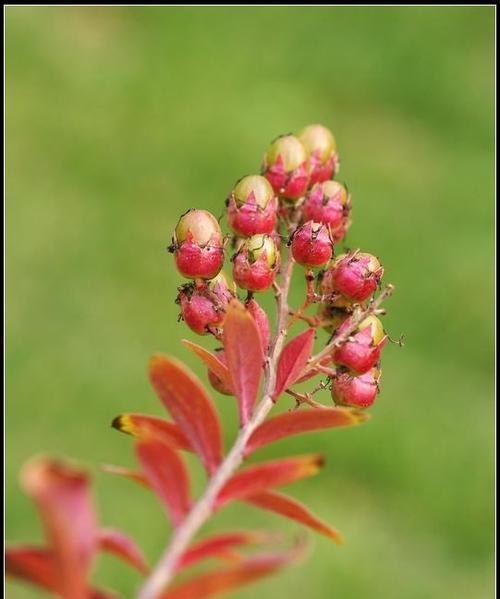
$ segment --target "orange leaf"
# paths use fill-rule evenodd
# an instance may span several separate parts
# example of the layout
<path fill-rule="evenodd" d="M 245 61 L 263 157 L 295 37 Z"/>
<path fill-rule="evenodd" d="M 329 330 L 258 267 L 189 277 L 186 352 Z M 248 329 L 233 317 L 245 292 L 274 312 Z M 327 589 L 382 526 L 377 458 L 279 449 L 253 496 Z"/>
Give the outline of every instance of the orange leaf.
<path fill-rule="evenodd" d="M 229 501 L 237 499 L 243 499 L 271 488 L 286 485 L 303 478 L 317 473 L 324 462 L 323 457 L 318 454 L 310 454 L 271 461 L 246 468 L 229 479 L 220 492 L 215 503 L 216 509 Z"/>
<path fill-rule="evenodd" d="M 186 468 L 179 454 L 166 443 L 152 436 L 139 439 L 136 443 L 136 453 L 146 479 L 153 490 L 161 500 L 175 527 L 184 519 L 190 508 L 189 482 Z"/>
<path fill-rule="evenodd" d="M 150 365 L 150 378 L 156 393 L 188 440 L 193 449 L 200 457 L 207 471 L 212 474 L 220 463 L 222 454 L 222 440 L 218 417 L 209 395 L 199 380 L 183 364 L 172 358 L 158 354 L 152 358 Z"/>
<path fill-rule="evenodd" d="M 289 436 L 312 431 L 358 424 L 366 420 L 368 415 L 348 408 L 340 407 L 333 407 L 320 410 L 314 409 L 306 409 L 282 413 L 263 422 L 250 437 L 244 454 L 248 455 L 257 449 L 278 440 Z"/>
<path fill-rule="evenodd" d="M 109 464 L 105 464 L 101 466 L 102 471 L 124 477 L 132 481 L 148 488 L 151 488 L 149 482 L 147 481 L 145 476 L 141 473 L 133 470 L 118 466 Z"/>
<path fill-rule="evenodd" d="M 148 566 L 141 551 L 132 539 L 131 539 L 118 530 L 109 528 L 98 530 L 97 539 L 98 545 L 101 550 L 109 552 L 115 555 L 142 573 L 147 574 L 149 570 Z"/>
<path fill-rule="evenodd" d="M 277 368 L 276 383 L 273 397 L 276 398 L 296 381 L 304 368 L 311 354 L 314 342 L 314 329 L 310 328 L 297 336 L 288 343 L 283 350 L 280 356 Z"/>
<path fill-rule="evenodd" d="M 228 551 L 239 545 L 243 545 L 259 543 L 266 539 L 266 536 L 261 533 L 238 531 L 239 532 L 222 533 L 202 540 L 196 543 L 183 554 L 177 566 L 177 569 L 185 568 L 204 559 L 215 557 L 221 557 L 225 558 L 228 554 Z"/>
<path fill-rule="evenodd" d="M 160 599 L 210 599 L 225 594 L 273 573 L 294 562 L 303 554 L 303 548 L 295 548 L 287 552 L 271 553 L 252 556 L 235 565 L 225 569 L 202 574 L 190 580 L 179 584 L 160 596 Z"/>
<path fill-rule="evenodd" d="M 19 546 L 17 547 L 7 547 L 5 555 L 5 572 L 9 576 L 35 584 L 49 591 L 58 592 L 58 574 L 52 553 L 49 549 L 27 546 Z"/>
<path fill-rule="evenodd" d="M 296 521 L 328 537 L 338 544 L 343 543 L 343 536 L 336 530 L 316 517 L 306 506 L 294 499 L 282 494 L 275 492 L 267 491 L 257 495 L 246 498 L 245 501 L 265 510 L 271 511 Z"/>
<path fill-rule="evenodd" d="M 233 300 L 228 307 L 224 324 L 223 341 L 227 365 L 232 381 L 232 385 L 238 401 L 240 416 L 240 424 L 243 425 L 247 423 L 252 413 L 259 389 L 264 357 L 259 330 L 254 319 L 241 303 L 237 300 Z"/>
<path fill-rule="evenodd" d="M 169 442 L 171 446 L 181 449 L 191 450 L 191 446 L 184 434 L 176 424 L 161 418 L 134 413 L 126 413 L 118 416 L 112 421 L 112 427 L 122 432 L 138 437 L 153 433 Z"/>
<path fill-rule="evenodd" d="M 228 388 L 232 388 L 232 379 L 227 366 L 220 361 L 215 354 L 211 353 L 201 346 L 193 342 L 183 339 L 182 343 L 202 360 L 211 372 L 213 372 L 223 383 Z"/>

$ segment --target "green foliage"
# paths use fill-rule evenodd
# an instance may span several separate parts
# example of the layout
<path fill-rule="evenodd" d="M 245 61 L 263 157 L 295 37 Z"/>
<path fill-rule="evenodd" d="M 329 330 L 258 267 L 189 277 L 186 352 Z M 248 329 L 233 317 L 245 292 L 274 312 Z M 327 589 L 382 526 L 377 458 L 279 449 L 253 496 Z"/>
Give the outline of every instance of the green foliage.
<path fill-rule="evenodd" d="M 293 438 L 261 451 L 266 457 L 321 450 L 331 457 L 321 478 L 297 484 L 294 494 L 344 533 L 348 542 L 340 549 L 317 537 L 315 555 L 307 564 L 260 584 L 270 596 L 302 597 L 307 574 L 308 598 L 463 599 L 491 597 L 493 585 L 493 134 L 493 7 L 187 7 L 41 8 L 7 7 L 7 412 L 7 540 L 33 540 L 38 526 L 32 508 L 18 487 L 17 474 L 25 459 L 41 450 L 76 457 L 96 470 L 104 462 L 134 465 L 129 440 L 109 429 L 113 416 L 128 410 L 163 415 L 145 374 L 149 357 L 157 349 L 174 353 L 205 377 L 199 362 L 179 341 L 190 334 L 176 319 L 178 309 L 173 302 L 180 279 L 165 249 L 179 214 L 193 206 L 218 212 L 237 177 L 255 172 L 269 141 L 285 128 L 321 121 L 335 132 L 342 162 L 340 175 L 353 193 L 353 223 L 347 244 L 382 256 L 387 280 L 397 285 L 384 323 L 394 337 L 406 334 L 406 347 L 385 349 L 383 390 L 367 426 Z M 120 526 L 143 545 L 150 560 L 157 556 L 169 533 L 160 507 L 148 493 L 117 477 L 95 473 L 103 522 Z M 95 577 L 128 595 L 140 579 L 125 567 L 105 557 Z M 236 504 L 207 527 L 268 525 L 269 515 Z M 227 428 L 238 420 L 232 398 L 218 396 Z M 10 583 L 10 599 L 37 597 L 33 591 Z M 250 599 L 256 591 L 252 589 L 234 596 Z M 276 528 L 297 529 L 280 519 Z"/>

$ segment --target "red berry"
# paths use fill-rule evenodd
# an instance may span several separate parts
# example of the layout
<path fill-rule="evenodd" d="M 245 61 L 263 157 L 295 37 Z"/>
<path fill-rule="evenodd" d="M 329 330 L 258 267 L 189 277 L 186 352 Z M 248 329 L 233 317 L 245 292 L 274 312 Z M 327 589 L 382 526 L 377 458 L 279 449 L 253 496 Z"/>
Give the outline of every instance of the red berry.
<path fill-rule="evenodd" d="M 380 371 L 375 368 L 359 376 L 353 376 L 348 373 L 343 373 L 333 378 L 332 385 L 332 398 L 336 404 L 351 406 L 361 408 L 366 408 L 372 405 L 379 391 L 378 382 L 380 378 Z"/>
<path fill-rule="evenodd" d="M 246 302 L 246 307 L 247 309 L 254 319 L 256 323 L 260 333 L 262 345 L 264 351 L 266 354 L 269 348 L 270 338 L 270 330 L 269 321 L 266 313 L 258 303 L 253 299 Z"/>
<path fill-rule="evenodd" d="M 236 185 L 228 200 L 228 222 L 234 232 L 242 236 L 247 237 L 257 234 L 271 234 L 276 227 L 278 202 L 272 187 L 265 177 L 258 175 L 250 175 L 242 178 Z"/>
<path fill-rule="evenodd" d="M 309 183 L 308 161 L 308 157 L 305 149 L 301 142 L 293 135 L 286 135 L 278 138 L 273 142 L 264 157 L 262 168 L 262 173 L 270 183 L 278 196 L 291 199 L 296 199 L 304 195 Z"/>
<path fill-rule="evenodd" d="M 358 374 L 362 374 L 373 368 L 380 358 L 381 351 L 387 340 L 382 324 L 376 316 L 369 316 L 361 323 L 347 341 L 333 352 L 333 359 L 335 363 L 344 366 Z M 337 334 L 341 334 L 350 326 L 351 320 L 349 317 L 337 330 Z"/>
<path fill-rule="evenodd" d="M 358 252 L 354 254 L 345 254 L 338 257 L 333 264 L 324 272 L 321 285 L 322 293 L 339 293 L 348 300 L 361 302 L 366 300 L 373 294 L 377 287 L 383 274 L 383 270 L 377 258 L 371 254 Z"/>
<path fill-rule="evenodd" d="M 233 258 L 233 276 L 234 280 L 239 287 L 251 291 L 264 291 L 271 286 L 275 278 L 276 273 L 279 267 L 279 255 L 272 237 L 268 235 L 256 235 L 245 240 L 237 253 Z"/>
<path fill-rule="evenodd" d="M 297 136 L 304 146 L 309 156 L 310 170 L 310 184 L 325 181 L 334 177 L 338 169 L 339 164 L 335 140 L 333 135 L 330 130 L 323 126 L 318 124 L 306 126 Z"/>
<path fill-rule="evenodd" d="M 328 229 L 324 224 L 308 221 L 295 231 L 292 237 L 291 250 L 295 261 L 304 266 L 309 267 L 321 266 L 327 263 L 332 256 L 333 249 Z"/>
<path fill-rule="evenodd" d="M 181 216 L 175 229 L 171 250 L 173 251 L 177 268 L 182 275 L 188 278 L 194 278 L 210 279 L 217 275 L 222 267 L 224 259 L 222 235 L 219 223 L 209 211 L 193 209 Z"/>
<path fill-rule="evenodd" d="M 224 395 L 235 395 L 230 388 L 226 386 L 224 382 L 216 375 L 209 369 L 208 372 L 208 377 L 209 381 L 213 388 L 219 392 Z M 226 365 L 226 359 L 224 350 L 220 349 L 216 351 L 217 359 L 225 365 Z"/>
<path fill-rule="evenodd" d="M 304 205 L 304 215 L 306 219 L 323 223 L 329 226 L 331 231 L 335 231 L 341 227 L 350 210 L 350 196 L 343 185 L 336 181 L 327 181 L 325 182 L 316 184 L 308 193 Z"/>

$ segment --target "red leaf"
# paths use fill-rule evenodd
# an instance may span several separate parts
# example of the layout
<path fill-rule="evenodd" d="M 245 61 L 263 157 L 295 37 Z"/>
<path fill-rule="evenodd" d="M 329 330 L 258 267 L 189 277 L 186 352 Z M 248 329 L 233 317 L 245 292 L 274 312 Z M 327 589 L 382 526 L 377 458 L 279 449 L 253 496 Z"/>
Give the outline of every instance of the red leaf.
<path fill-rule="evenodd" d="M 286 485 L 303 478 L 317 473 L 324 462 L 323 457 L 318 454 L 310 454 L 271 461 L 246 468 L 229 479 L 220 492 L 215 503 L 216 507 L 220 507 L 229 501 L 237 499 L 243 499 L 271 488 Z"/>
<path fill-rule="evenodd" d="M 95 516 L 89 492 L 89 478 L 86 472 L 56 460 L 45 458 L 39 458 L 25 465 L 21 476 L 23 487 L 36 503 L 44 526 L 58 578 L 56 583 L 60 594 L 65 597 L 84 598 L 87 592 L 86 580 L 95 548 L 96 536 L 96 527 Z"/>
<path fill-rule="evenodd" d="M 143 574 L 147 574 L 149 570 L 148 566 L 141 551 L 132 539 L 131 539 L 118 530 L 109 528 L 98 530 L 97 538 L 98 544 L 100 549 L 111 553 L 129 564 Z"/>
<path fill-rule="evenodd" d="M 184 365 L 172 358 L 158 354 L 152 358 L 150 365 L 150 378 L 156 393 L 188 440 L 193 449 L 200 457 L 207 471 L 212 474 L 220 463 L 222 454 L 222 440 L 218 417 L 209 395 L 199 380 Z"/>
<path fill-rule="evenodd" d="M 280 356 L 277 368 L 276 383 L 273 397 L 276 398 L 296 381 L 304 368 L 311 354 L 314 342 L 314 329 L 309 328 L 290 341 L 283 350 Z"/>
<path fill-rule="evenodd" d="M 316 517 L 308 508 L 298 501 L 287 496 L 276 492 L 267 491 L 251 497 L 247 497 L 245 501 L 265 510 L 271 511 L 296 521 L 328 537 L 338 544 L 343 543 L 343 536 L 336 530 Z"/>
<path fill-rule="evenodd" d="M 246 446 L 245 454 L 248 455 L 257 449 L 283 438 L 301 433 L 337 427 L 356 425 L 368 419 L 368 415 L 348 408 L 340 407 L 333 407 L 320 410 L 314 409 L 307 409 L 281 413 L 263 422 L 252 434 Z"/>
<path fill-rule="evenodd" d="M 211 353 L 201 346 L 188 340 L 182 340 L 183 344 L 194 353 L 199 356 L 211 372 L 212 372 L 220 379 L 227 388 L 232 388 L 232 379 L 227 366 L 220 361 L 215 354 Z"/>
<path fill-rule="evenodd" d="M 179 584 L 161 595 L 160 599 L 210 599 L 227 593 L 275 572 L 296 561 L 303 553 L 303 548 L 295 548 L 287 552 L 262 554 L 253 556 L 244 560 L 238 564 L 225 569 L 206 573 Z"/>
<path fill-rule="evenodd" d="M 52 553 L 49 549 L 27 546 L 21 546 L 17 547 L 7 547 L 5 558 L 5 570 L 7 575 L 35 584 L 47 590 L 54 592 L 58 592 L 58 586 L 57 582 L 59 577 L 57 572 Z"/>
<path fill-rule="evenodd" d="M 133 470 L 118 466 L 107 464 L 101 466 L 101 468 L 104 472 L 113 474 L 124 477 L 150 489 L 150 485 L 145 476 L 141 473 Z"/>
<path fill-rule="evenodd" d="M 259 330 L 252 316 L 238 300 L 232 300 L 226 314 L 223 333 L 223 342 L 227 365 L 233 382 L 232 387 L 235 391 L 238 401 L 240 416 L 240 424 L 243 425 L 247 423 L 252 413 L 259 390 L 260 381 L 263 365 L 264 357 Z"/>
<path fill-rule="evenodd" d="M 266 539 L 266 535 L 260 533 L 241 531 L 243 532 L 236 532 L 224 533 L 213 536 L 198 542 L 185 552 L 177 565 L 177 569 L 185 568 L 204 559 L 215 557 L 221 557 L 225 558 L 228 554 L 228 551 L 240 545 L 253 544 L 261 542 Z"/>
<path fill-rule="evenodd" d="M 156 434 L 161 438 L 168 442 L 171 446 L 179 449 L 192 450 L 189 442 L 184 434 L 176 424 L 161 418 L 134 413 L 127 413 L 117 416 L 112 422 L 112 427 L 122 432 L 138 437 L 148 434 Z"/>
<path fill-rule="evenodd" d="M 179 525 L 189 510 L 191 504 L 189 490 L 189 482 L 186 468 L 179 454 L 166 443 L 153 436 L 139 439 L 136 443 L 136 453 L 147 482 L 160 499 L 165 507 L 167 512 L 171 519 L 174 526 Z"/>

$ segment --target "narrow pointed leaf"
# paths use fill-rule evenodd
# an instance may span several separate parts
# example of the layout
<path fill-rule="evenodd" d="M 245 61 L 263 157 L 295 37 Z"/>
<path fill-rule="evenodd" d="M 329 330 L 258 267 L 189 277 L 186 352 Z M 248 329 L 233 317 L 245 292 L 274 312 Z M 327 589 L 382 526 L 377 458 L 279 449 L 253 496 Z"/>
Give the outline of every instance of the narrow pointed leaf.
<path fill-rule="evenodd" d="M 82 598 L 86 596 L 87 583 L 86 581 L 96 543 L 96 520 L 89 490 L 89 478 L 86 472 L 57 460 L 46 458 L 37 458 L 26 465 L 22 472 L 21 478 L 24 489 L 37 505 L 40 516 L 43 523 L 58 577 L 57 586 L 61 595 L 69 597 Z"/>
<path fill-rule="evenodd" d="M 344 543 L 342 534 L 332 527 L 315 516 L 308 508 L 298 501 L 283 494 L 271 491 L 266 492 L 253 496 L 247 498 L 245 501 L 265 510 L 271 511 L 296 521 L 304 525 L 329 538 L 338 544 Z"/>
<path fill-rule="evenodd" d="M 118 530 L 109 528 L 98 530 L 97 538 L 99 549 L 113 554 L 139 571 L 144 574 L 148 574 L 149 568 L 141 551 L 134 541 Z"/>
<path fill-rule="evenodd" d="M 188 440 L 193 449 L 200 457 L 207 471 L 212 474 L 220 463 L 222 454 L 222 440 L 220 426 L 218 417 L 209 395 L 199 380 L 183 364 L 172 358 L 158 354 L 152 358 L 150 365 L 150 378 L 156 393 Z"/>
<path fill-rule="evenodd" d="M 189 510 L 191 504 L 189 490 L 189 482 L 186 468 L 179 454 L 166 443 L 153 436 L 148 438 L 140 438 L 136 443 L 136 453 L 147 482 L 162 502 L 174 526 L 179 525 Z"/>
<path fill-rule="evenodd" d="M 284 412 L 265 421 L 254 431 L 247 444 L 245 452 L 247 456 L 257 449 L 283 438 L 307 432 L 331 428 L 355 425 L 367 420 L 368 416 L 358 411 L 342 407 L 333 407 L 320 410 L 310 409 L 298 410 L 290 412 Z"/>
<path fill-rule="evenodd" d="M 223 342 L 227 365 L 232 381 L 232 387 L 237 397 L 240 415 L 240 424 L 243 425 L 247 423 L 252 413 L 259 390 L 264 358 L 261 337 L 257 326 L 252 316 L 238 300 L 233 300 L 230 304 L 226 314 L 223 333 Z"/>
<path fill-rule="evenodd" d="M 119 466 L 109 464 L 105 464 L 100 467 L 104 472 L 114 474 L 128 479 L 142 486 L 149 488 L 151 488 L 149 483 L 143 473 Z"/>
<path fill-rule="evenodd" d="M 286 485 L 317 473 L 325 461 L 319 453 L 301 456 L 281 459 L 249 467 L 239 472 L 229 479 L 220 492 L 215 503 L 218 508 L 231 500 L 242 499 L 254 495 L 271 488 Z"/>
<path fill-rule="evenodd" d="M 5 571 L 7 575 L 20 580 L 26 581 L 52 592 L 58 592 L 58 575 L 52 553 L 49 549 L 29 546 L 19 546 L 17 547 L 7 547 L 5 555 Z"/>
<path fill-rule="evenodd" d="M 287 552 L 271 553 L 252 556 L 233 566 L 221 570 L 205 573 L 175 586 L 162 595 L 160 599 L 211 599 L 225 595 L 265 576 L 272 574 L 293 563 L 303 554 L 303 549 L 296 548 Z"/>
<path fill-rule="evenodd" d="M 193 342 L 183 339 L 182 343 L 202 360 L 211 372 L 213 372 L 223 383 L 228 388 L 232 388 L 232 379 L 227 366 L 220 361 L 215 354 L 213 354 L 201 346 Z"/>
<path fill-rule="evenodd" d="M 314 329 L 310 328 L 297 336 L 288 343 L 283 350 L 280 356 L 277 368 L 276 383 L 273 394 L 274 399 L 278 397 L 297 380 L 307 363 L 312 351 L 314 342 Z"/>
<path fill-rule="evenodd" d="M 204 559 L 216 557 L 226 559 L 228 555 L 234 555 L 229 551 L 238 546 L 259 543 L 266 540 L 266 535 L 260 533 L 245 531 L 235 531 L 237 532 L 222 533 L 202 540 L 194 544 L 184 553 L 179 562 L 177 568 L 179 570 L 190 566 Z"/>
<path fill-rule="evenodd" d="M 164 419 L 152 416 L 134 413 L 126 413 L 118 416 L 112 421 L 112 427 L 120 431 L 136 437 L 140 437 L 149 434 L 156 434 L 161 438 L 168 442 L 171 446 L 179 449 L 192 450 L 188 440 L 177 424 L 168 421 Z"/>

